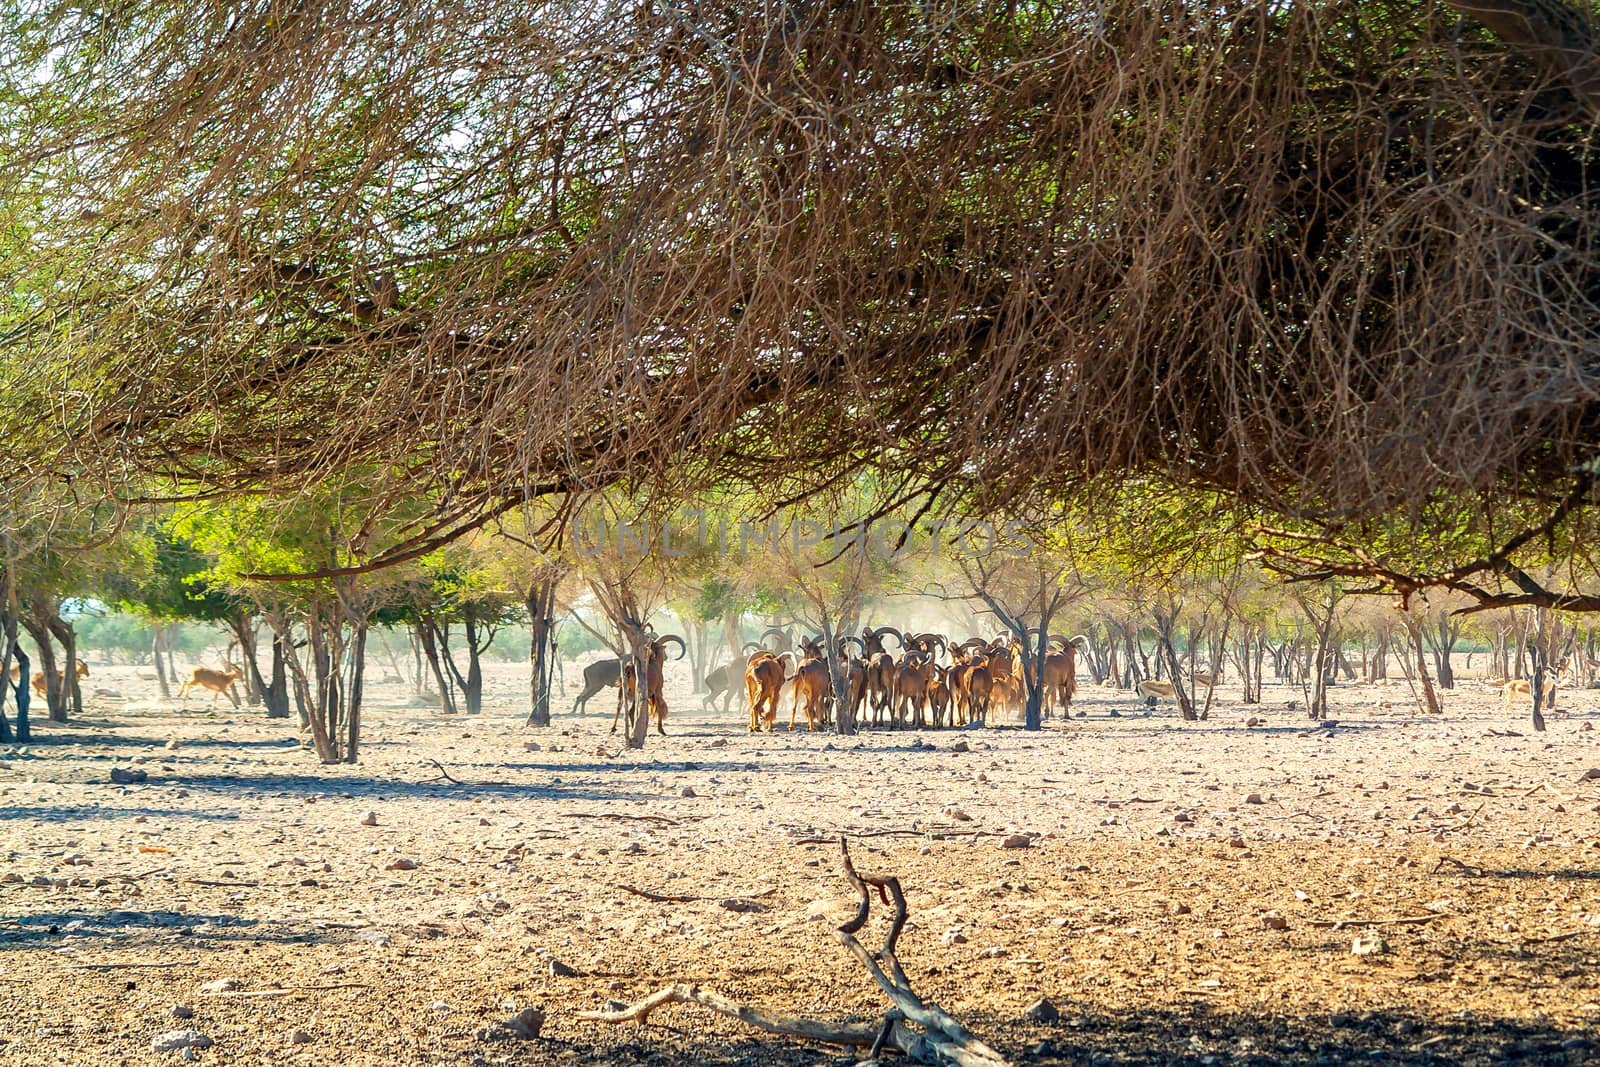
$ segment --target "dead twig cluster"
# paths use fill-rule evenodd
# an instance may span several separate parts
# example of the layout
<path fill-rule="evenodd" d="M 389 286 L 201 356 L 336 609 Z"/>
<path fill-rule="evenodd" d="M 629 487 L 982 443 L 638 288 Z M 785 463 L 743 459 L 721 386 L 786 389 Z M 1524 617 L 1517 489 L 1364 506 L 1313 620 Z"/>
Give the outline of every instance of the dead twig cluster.
<path fill-rule="evenodd" d="M 833 932 L 842 945 L 865 968 L 891 1005 L 877 1025 L 837 1024 L 811 1019 L 773 1015 L 753 1006 L 686 983 L 667 986 L 630 1005 L 613 1009 L 581 1013 L 581 1017 L 610 1023 L 647 1022 L 652 1011 L 669 1004 L 688 1004 L 706 1008 L 768 1032 L 821 1043 L 868 1050 L 868 1058 L 875 1058 L 886 1048 L 896 1049 L 915 1062 L 953 1065 L 957 1067 L 1007 1067 L 1008 1061 L 936 1005 L 928 1003 L 915 992 L 896 955 L 896 947 L 909 912 L 898 878 L 859 873 L 851 860 L 846 839 L 839 838 L 844 875 L 860 898 L 855 916 Z M 894 909 L 882 946 L 876 952 L 866 948 L 856 936 L 867 924 L 874 895 Z"/>

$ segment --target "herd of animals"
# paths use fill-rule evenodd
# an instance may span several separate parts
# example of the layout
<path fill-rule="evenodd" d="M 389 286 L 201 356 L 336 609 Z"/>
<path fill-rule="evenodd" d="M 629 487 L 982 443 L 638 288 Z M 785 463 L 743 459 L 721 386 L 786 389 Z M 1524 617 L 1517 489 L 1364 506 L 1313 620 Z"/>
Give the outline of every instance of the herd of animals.
<path fill-rule="evenodd" d="M 891 728 L 961 726 L 1020 711 L 1025 701 L 1021 643 L 1010 633 L 990 638 L 972 637 L 958 643 L 939 633 L 906 633 L 888 625 L 836 638 L 836 661 L 842 664 L 851 719 L 865 725 L 864 708 L 873 725 Z M 802 713 L 811 731 L 830 725 L 837 702 L 823 637 L 803 637 L 796 643 L 786 630 L 771 628 L 762 635 L 763 642 L 747 642 L 741 651 L 744 659 L 723 665 L 705 677 L 707 710 L 720 699 L 725 713 L 741 686 L 746 697 L 752 732 L 776 730 L 780 702 L 789 701 L 791 731 Z M 1076 652 L 1086 639 L 1053 634 L 1048 637 L 1043 666 L 1042 715 L 1067 714 L 1076 688 Z M 626 711 L 641 704 L 633 660 L 603 659 L 584 667 L 584 686 L 573 706 L 574 715 L 583 712 L 589 699 L 611 686 L 619 689 L 614 731 Z M 680 660 L 687 651 L 681 637 L 646 633 L 640 649 L 645 674 L 642 707 L 663 734 L 667 707 L 662 689 L 667 644 L 677 643 Z M 1152 699 L 1164 694 L 1157 690 L 1140 695 Z M 884 642 L 890 637 L 897 645 L 892 651 Z"/>
<path fill-rule="evenodd" d="M 907 633 L 885 625 L 836 638 L 837 659 L 843 664 L 852 720 L 863 725 L 862 708 L 869 708 L 872 726 L 938 728 L 986 722 L 990 714 L 1017 715 L 1025 704 L 1021 643 L 1009 632 L 991 638 L 971 637 L 957 644 L 939 633 Z M 834 685 L 821 636 L 802 637 L 797 643 L 787 630 L 773 627 L 761 636 L 773 646 L 748 641 L 741 650 L 744 660 L 727 663 L 704 677 L 706 711 L 720 699 L 726 714 L 742 680 L 753 732 L 775 731 L 781 700 L 789 697 L 791 731 L 802 711 L 811 731 L 831 725 L 835 703 Z M 1067 716 L 1076 690 L 1076 652 L 1087 639 L 1050 634 L 1044 656 L 1042 714 L 1045 719 L 1057 712 Z M 589 700 L 608 687 L 619 689 L 613 728 L 641 702 L 633 659 L 607 658 L 584 667 L 584 684 L 571 713 L 582 714 Z M 677 635 L 657 635 L 645 630 L 639 655 L 645 666 L 643 709 L 663 735 L 668 708 L 663 692 L 667 645 L 678 644 L 680 660 L 688 653 L 685 641 Z M 237 708 L 243 668 L 225 663 L 225 671 L 196 666 L 177 694 L 182 701 L 196 688 L 212 693 L 212 704 L 225 693 Z M 1501 692 L 1506 713 L 1532 694 L 1527 679 L 1504 679 L 1489 683 Z M 1159 699 L 1174 699 L 1172 682 L 1147 678 L 1136 683 L 1137 696 L 1152 705 Z M 1546 680 L 1544 704 L 1554 707 L 1557 684 L 1570 681 L 1559 666 Z M 1221 675 L 1195 670 L 1191 678 L 1198 686 L 1214 687 Z M 33 673 L 30 686 L 40 698 L 47 696 L 47 676 L 41 671 Z M 75 674 L 80 680 L 91 675 L 87 663 L 77 658 Z M 20 668 L 14 665 L 9 673 L 13 684 L 20 680 Z M 883 643 L 891 635 L 899 647 L 892 653 Z M 66 683 L 65 673 L 57 672 L 58 687 Z"/>
<path fill-rule="evenodd" d="M 841 663 L 852 721 L 873 726 L 935 728 L 986 722 L 990 715 L 1019 716 L 1027 697 L 1022 672 L 1023 644 L 1011 633 L 954 642 L 938 633 L 908 633 L 887 625 L 836 638 L 835 662 Z M 760 642 L 747 642 L 740 651 L 744 658 L 721 666 L 705 677 L 704 709 L 710 710 L 720 698 L 723 713 L 743 686 L 752 732 L 775 731 L 781 704 L 788 699 L 790 731 L 801 714 L 812 731 L 831 725 L 837 701 L 823 636 L 794 639 L 782 628 L 768 628 Z M 642 711 L 662 734 L 668 709 L 663 690 L 667 646 L 676 643 L 682 660 L 688 648 L 678 635 L 658 636 L 648 629 L 643 633 L 638 657 L 645 669 L 643 693 L 636 684 L 634 659 L 601 659 L 584 667 L 584 688 L 573 705 L 573 714 L 581 714 L 590 699 L 610 686 L 619 689 L 612 729 Z M 1050 634 L 1045 645 L 1041 716 L 1068 715 L 1076 689 L 1077 652 L 1087 638 Z M 1176 697 L 1171 680 L 1143 679 L 1134 685 L 1138 698 L 1150 705 Z M 1527 679 L 1504 679 L 1489 683 L 1501 692 L 1506 713 L 1531 696 Z M 1194 685 L 1208 689 L 1220 682 L 1220 672 L 1194 670 L 1188 675 Z M 1547 678 L 1543 703 L 1553 708 L 1559 669 Z M 886 636 L 898 643 L 893 652 L 884 645 Z"/>

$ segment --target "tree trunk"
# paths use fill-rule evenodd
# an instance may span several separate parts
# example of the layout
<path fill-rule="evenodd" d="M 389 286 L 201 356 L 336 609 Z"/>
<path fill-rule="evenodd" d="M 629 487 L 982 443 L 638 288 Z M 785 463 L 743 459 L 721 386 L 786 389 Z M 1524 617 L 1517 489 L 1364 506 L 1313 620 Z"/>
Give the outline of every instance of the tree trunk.
<path fill-rule="evenodd" d="M 22 624 L 34 642 L 39 657 L 38 670 L 43 673 L 46 687 L 47 715 L 50 722 L 64 723 L 68 721 L 67 709 L 63 697 L 63 689 L 48 625 L 36 617 L 23 619 Z M 26 683 L 30 679 L 21 679 Z"/>
<path fill-rule="evenodd" d="M 827 664 L 834 694 L 834 732 L 840 736 L 853 736 L 857 734 L 858 728 L 851 700 L 848 657 L 839 652 L 839 631 L 835 629 L 835 620 L 824 610 L 819 612 Z M 838 622 L 845 629 L 853 628 L 854 620 L 841 618 Z M 732 646 L 737 650 L 739 645 Z"/>
<path fill-rule="evenodd" d="M 346 743 L 343 758 L 344 763 L 354 764 L 358 760 L 364 669 L 364 657 L 369 623 L 364 616 L 352 621 L 353 637 L 349 657 L 349 672 L 344 713 L 346 725 Z"/>
<path fill-rule="evenodd" d="M 1049 643 L 1049 620 L 1048 615 L 1040 626 L 1035 647 L 1029 648 L 1024 639 L 1023 646 L 1023 670 L 1026 700 L 1025 713 L 1025 729 L 1036 731 L 1042 729 L 1044 687 L 1043 680 L 1045 658 Z M 1070 718 L 1070 703 L 1063 713 L 1063 718 Z"/>
<path fill-rule="evenodd" d="M 262 705 L 266 684 L 259 668 L 257 623 L 253 614 L 245 611 L 239 611 L 228 618 L 227 623 L 240 649 L 240 654 L 244 661 L 245 674 L 244 678 L 245 702 L 250 708 Z"/>
<path fill-rule="evenodd" d="M 74 626 L 66 622 L 58 612 L 46 620 L 47 627 L 63 649 L 63 667 L 61 676 L 62 698 L 63 707 L 70 707 L 71 715 L 81 718 L 83 710 L 81 687 L 77 669 L 76 634 Z"/>
<path fill-rule="evenodd" d="M 479 622 L 474 610 L 468 608 L 463 623 L 467 645 L 468 665 L 464 674 L 455 662 L 449 639 L 449 624 L 437 628 L 437 644 L 440 663 L 448 669 L 454 688 L 461 693 L 466 712 L 470 715 L 480 714 L 482 707 L 482 685 L 481 654 L 484 647 L 478 644 Z"/>
<path fill-rule="evenodd" d="M 159 689 L 163 700 L 168 701 L 174 699 L 163 655 L 163 645 L 165 638 L 166 628 L 165 624 L 153 624 L 151 628 L 152 656 L 156 670 Z"/>
<path fill-rule="evenodd" d="M 272 628 L 272 654 L 271 681 L 262 689 L 266 708 L 266 717 L 270 719 L 287 719 L 290 714 L 289 688 L 286 675 L 285 656 L 285 637 Z"/>
<path fill-rule="evenodd" d="M 423 655 L 430 668 L 438 690 L 440 713 L 453 716 L 457 711 L 453 688 L 441 663 L 440 652 L 436 638 L 437 627 L 429 617 L 425 617 L 415 625 L 414 630 Z"/>
<path fill-rule="evenodd" d="M 1415 671 L 1421 686 L 1427 715 L 1436 716 L 1440 715 L 1440 706 L 1427 667 L 1421 627 L 1412 611 L 1407 610 L 1403 615 L 1403 620 L 1410 642 Z"/>
<path fill-rule="evenodd" d="M 1168 674 L 1168 679 L 1173 686 L 1174 698 L 1184 721 L 1196 721 L 1197 715 L 1191 698 L 1185 688 L 1183 676 L 1173 641 L 1176 625 L 1176 611 L 1165 613 L 1158 610 L 1153 613 L 1156 624 L 1158 639 L 1158 655 Z"/>
<path fill-rule="evenodd" d="M 531 585 L 526 594 L 524 600 L 530 622 L 530 660 L 531 674 L 530 713 L 526 723 L 531 726 L 549 727 L 551 720 L 551 686 L 554 663 L 558 652 L 554 639 L 554 600 L 556 584 L 554 578 Z"/>
<path fill-rule="evenodd" d="M 14 733 L 15 741 L 20 744 L 28 743 L 31 739 L 30 713 L 31 693 L 31 662 L 17 639 L 16 619 L 12 617 L 6 620 L 6 638 L 12 653 L 11 659 L 20 671 L 16 683 L 10 683 L 8 664 L 4 673 L 0 675 L 0 686 L 11 685 L 13 690 L 16 723 Z M 0 724 L 4 723 L 4 716 L 0 713 Z M 0 736 L 1 742 L 12 738 Z M 0 702 L 0 711 L 3 711 L 3 702 Z"/>
<path fill-rule="evenodd" d="M 1308 711 L 1310 718 L 1321 721 L 1328 717 L 1327 689 L 1331 671 L 1333 598 L 1331 596 L 1327 619 L 1317 625 L 1315 646 L 1310 667 L 1312 683 Z"/>

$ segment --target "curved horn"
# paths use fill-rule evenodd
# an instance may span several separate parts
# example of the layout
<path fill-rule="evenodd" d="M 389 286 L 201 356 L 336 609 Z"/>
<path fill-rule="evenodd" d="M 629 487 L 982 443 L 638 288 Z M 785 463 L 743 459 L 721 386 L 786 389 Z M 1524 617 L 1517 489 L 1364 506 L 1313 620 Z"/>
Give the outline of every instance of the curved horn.
<path fill-rule="evenodd" d="M 750 654 L 755 651 L 765 651 L 764 647 L 758 642 L 747 641 L 741 647 L 741 654 Z"/>
<path fill-rule="evenodd" d="M 1049 644 L 1053 645 L 1057 645 L 1064 650 L 1070 642 L 1065 636 L 1058 634 L 1051 634 L 1049 637 Z"/>
<path fill-rule="evenodd" d="M 988 644 L 985 639 L 977 637 L 970 637 L 956 645 L 950 647 L 952 651 L 957 650 L 965 650 L 976 645 L 980 646 Z"/>
<path fill-rule="evenodd" d="M 837 644 L 842 648 L 848 642 L 854 642 L 859 646 L 861 654 L 864 655 L 866 647 L 865 642 L 860 638 L 853 635 L 843 635 L 837 638 Z"/>
<path fill-rule="evenodd" d="M 881 637 L 881 635 L 886 633 L 893 634 L 903 650 L 906 646 L 905 639 L 901 631 L 891 626 L 884 626 L 870 631 L 866 636 L 873 637 Z"/>
<path fill-rule="evenodd" d="M 1069 639 L 1068 644 L 1072 645 L 1076 645 L 1082 648 L 1088 648 L 1090 643 L 1087 635 L 1079 634 Z"/>
<path fill-rule="evenodd" d="M 765 637 L 775 634 L 785 640 L 789 640 L 790 636 L 786 629 L 776 626 L 772 626 L 764 630 L 760 636 L 764 639 Z"/>
<path fill-rule="evenodd" d="M 676 642 L 680 647 L 680 654 L 676 659 L 680 660 L 687 655 L 687 648 L 686 643 L 681 636 L 674 634 L 668 634 L 657 639 L 655 643 L 658 647 L 666 645 L 669 642 Z"/>

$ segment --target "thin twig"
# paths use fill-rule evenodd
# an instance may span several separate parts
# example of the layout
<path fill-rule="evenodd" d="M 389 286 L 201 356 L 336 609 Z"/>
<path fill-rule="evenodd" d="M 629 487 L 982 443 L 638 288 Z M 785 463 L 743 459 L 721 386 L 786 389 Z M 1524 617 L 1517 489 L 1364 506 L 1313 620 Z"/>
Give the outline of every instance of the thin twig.
<path fill-rule="evenodd" d="M 427 762 L 431 763 L 440 771 L 440 775 L 446 780 L 457 785 L 464 785 L 465 783 L 453 778 L 444 767 L 437 759 L 428 759 Z"/>
<path fill-rule="evenodd" d="M 718 901 L 731 899 L 738 900 L 757 900 L 772 896 L 776 892 L 776 888 L 771 888 L 755 894 L 727 894 L 719 896 L 708 896 L 661 894 L 618 883 L 615 887 L 623 891 L 655 902 L 678 903 Z"/>

